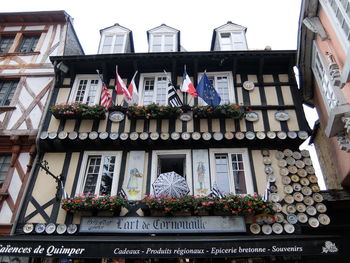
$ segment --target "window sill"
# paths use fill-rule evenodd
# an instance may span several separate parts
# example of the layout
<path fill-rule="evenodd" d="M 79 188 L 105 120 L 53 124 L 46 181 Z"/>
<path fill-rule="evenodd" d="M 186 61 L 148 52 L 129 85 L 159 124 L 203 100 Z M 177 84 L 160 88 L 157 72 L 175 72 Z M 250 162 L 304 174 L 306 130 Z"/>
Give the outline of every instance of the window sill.
<path fill-rule="evenodd" d="M 4 112 L 11 111 L 15 110 L 17 108 L 14 106 L 0 106 L 0 113 Z"/>
<path fill-rule="evenodd" d="M 21 55 L 22 56 L 27 56 L 38 55 L 41 53 L 38 51 L 34 51 L 36 52 L 18 52 L 4 53 L 0 53 L 0 57 L 3 56 L 17 56 Z"/>

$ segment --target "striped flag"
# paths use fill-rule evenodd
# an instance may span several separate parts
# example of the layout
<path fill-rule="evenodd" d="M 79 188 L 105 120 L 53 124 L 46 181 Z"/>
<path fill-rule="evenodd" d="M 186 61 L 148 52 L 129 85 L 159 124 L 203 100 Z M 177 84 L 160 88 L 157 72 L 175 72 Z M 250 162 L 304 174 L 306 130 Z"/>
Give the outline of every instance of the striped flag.
<path fill-rule="evenodd" d="M 168 82 L 167 99 L 168 105 L 172 107 L 178 107 L 183 105 L 183 104 L 179 96 L 177 95 L 176 90 L 171 81 L 169 78 L 167 78 Z M 167 73 L 164 69 L 164 72 L 167 76 Z"/>
<path fill-rule="evenodd" d="M 127 100 L 128 104 L 135 105 L 139 104 L 138 103 L 139 98 L 135 82 L 134 80 L 136 75 L 137 75 L 137 71 L 136 71 L 128 87 L 128 90 L 131 97 L 131 100 Z"/>
<path fill-rule="evenodd" d="M 99 77 L 103 85 L 101 94 L 100 105 L 106 108 L 107 110 L 112 104 L 112 99 L 111 94 L 110 94 L 106 84 L 103 79 L 103 77 L 99 72 L 99 70 L 96 70 Z"/>
<path fill-rule="evenodd" d="M 124 94 L 125 99 L 127 100 L 131 100 L 132 98 L 132 97 L 127 88 L 124 82 L 120 76 L 119 76 L 118 72 L 118 68 L 116 66 L 116 70 L 115 87 L 117 94 Z"/>

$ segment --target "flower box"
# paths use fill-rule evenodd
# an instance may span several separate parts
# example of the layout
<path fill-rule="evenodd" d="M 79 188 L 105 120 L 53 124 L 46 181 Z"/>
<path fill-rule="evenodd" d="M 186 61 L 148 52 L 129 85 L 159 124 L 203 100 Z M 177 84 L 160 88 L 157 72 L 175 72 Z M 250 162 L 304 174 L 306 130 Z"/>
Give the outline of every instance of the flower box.
<path fill-rule="evenodd" d="M 212 107 L 208 105 L 209 106 L 195 106 L 192 108 L 193 112 L 193 117 L 196 118 L 224 118 L 241 119 L 245 116 L 245 112 L 249 110 L 245 107 L 241 107 L 237 105 L 231 104 L 226 104 L 224 105 L 220 105 L 215 108 Z"/>
<path fill-rule="evenodd" d="M 63 103 L 65 104 L 60 104 L 50 107 L 49 111 L 58 119 L 90 119 L 94 120 L 96 119 L 98 120 L 105 119 L 106 115 L 106 110 L 103 106 L 99 105 L 94 105 L 90 106 L 86 104 L 78 103 Z"/>
<path fill-rule="evenodd" d="M 127 112 L 127 116 L 131 119 L 164 119 L 177 118 L 182 112 L 182 110 L 178 107 L 165 106 L 161 106 L 156 104 L 149 104 L 151 105 L 141 106 L 129 106 Z"/>

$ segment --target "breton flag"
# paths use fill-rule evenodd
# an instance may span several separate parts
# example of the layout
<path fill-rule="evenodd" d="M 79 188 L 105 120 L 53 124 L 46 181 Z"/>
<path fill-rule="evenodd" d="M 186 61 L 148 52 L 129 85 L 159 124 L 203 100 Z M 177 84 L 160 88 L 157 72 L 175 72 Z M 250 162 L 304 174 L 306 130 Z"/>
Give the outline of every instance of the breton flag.
<path fill-rule="evenodd" d="M 100 105 L 106 108 L 107 110 L 112 104 L 112 99 L 111 94 L 110 94 L 106 84 L 103 79 L 103 77 L 99 72 L 99 70 L 96 70 L 99 77 L 103 85 L 101 94 Z"/>
<path fill-rule="evenodd" d="M 120 76 L 119 76 L 118 72 L 118 68 L 116 65 L 116 74 L 115 83 L 115 87 L 117 94 L 124 94 L 125 99 L 127 100 L 131 100 L 132 98 L 124 82 Z"/>
<path fill-rule="evenodd" d="M 172 107 L 178 107 L 183 105 L 182 101 L 181 100 L 177 94 L 175 88 L 172 83 L 170 79 L 168 77 L 168 84 L 167 97 L 168 105 Z M 164 69 L 165 74 L 167 74 L 165 70 Z"/>
<path fill-rule="evenodd" d="M 134 80 L 138 72 L 139 71 L 136 71 L 128 87 L 128 91 L 131 97 L 131 100 L 127 100 L 128 104 L 135 105 L 139 104 L 138 103 L 139 98 L 138 93 L 135 82 Z"/>
<path fill-rule="evenodd" d="M 182 92 L 186 92 L 190 94 L 197 99 L 198 95 L 194 86 L 190 79 L 185 69 L 183 76 L 183 84 L 182 82 L 181 90 Z"/>

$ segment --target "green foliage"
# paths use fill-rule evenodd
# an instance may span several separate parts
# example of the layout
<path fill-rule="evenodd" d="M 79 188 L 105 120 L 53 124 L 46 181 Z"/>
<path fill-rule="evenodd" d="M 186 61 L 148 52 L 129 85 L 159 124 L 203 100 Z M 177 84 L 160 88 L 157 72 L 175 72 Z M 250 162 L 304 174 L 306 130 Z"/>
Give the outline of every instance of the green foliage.
<path fill-rule="evenodd" d="M 106 110 L 103 106 L 99 105 L 94 105 L 90 106 L 86 104 L 74 102 L 75 103 L 64 103 L 52 106 L 49 110 L 56 118 L 72 118 L 93 119 L 100 119 L 105 117 L 105 114 Z"/>

